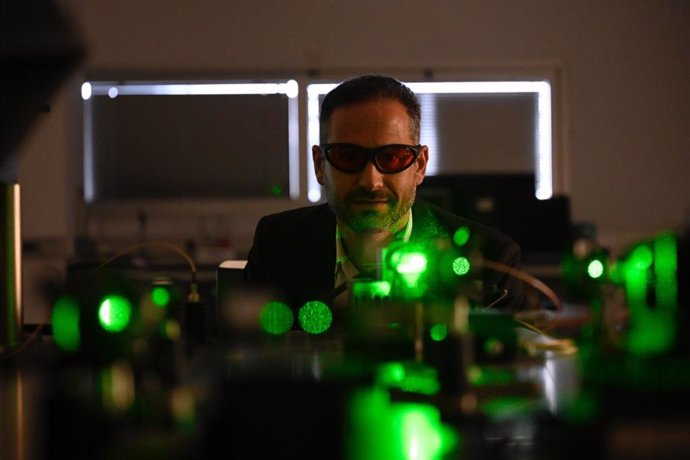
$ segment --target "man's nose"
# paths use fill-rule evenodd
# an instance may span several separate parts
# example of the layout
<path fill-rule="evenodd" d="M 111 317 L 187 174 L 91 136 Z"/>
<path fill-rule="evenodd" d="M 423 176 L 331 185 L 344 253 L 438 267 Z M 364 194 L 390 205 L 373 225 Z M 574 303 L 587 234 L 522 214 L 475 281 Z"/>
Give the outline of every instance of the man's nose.
<path fill-rule="evenodd" d="M 373 162 L 369 161 L 361 172 L 359 178 L 359 185 L 369 190 L 375 190 L 380 189 L 383 185 L 383 176 L 376 168 Z"/>

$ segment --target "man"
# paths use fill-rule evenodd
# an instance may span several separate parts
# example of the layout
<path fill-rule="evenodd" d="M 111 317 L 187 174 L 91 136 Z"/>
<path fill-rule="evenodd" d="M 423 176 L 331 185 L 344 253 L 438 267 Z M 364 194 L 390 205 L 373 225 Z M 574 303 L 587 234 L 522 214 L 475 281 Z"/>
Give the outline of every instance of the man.
<path fill-rule="evenodd" d="M 312 147 L 315 174 L 326 194 L 328 203 L 288 211 L 264 217 L 258 224 L 244 275 L 249 283 L 270 285 L 278 288 L 292 307 L 297 309 L 305 302 L 316 299 L 331 302 L 355 276 L 372 276 L 378 269 L 381 250 L 398 241 L 427 243 L 440 238 L 450 241 L 458 228 L 469 229 L 470 241 L 462 249 L 475 253 L 479 251 L 482 258 L 517 268 L 520 263 L 520 249 L 512 240 L 496 231 L 415 199 L 416 189 L 424 180 L 429 154 L 427 146 L 419 145 L 420 125 L 420 105 L 414 93 L 399 81 L 388 76 L 366 75 L 343 82 L 323 99 L 320 116 L 321 145 Z M 523 291 L 520 282 L 499 271 L 484 269 L 481 276 L 482 286 L 479 304 L 516 310 L 522 307 Z"/>

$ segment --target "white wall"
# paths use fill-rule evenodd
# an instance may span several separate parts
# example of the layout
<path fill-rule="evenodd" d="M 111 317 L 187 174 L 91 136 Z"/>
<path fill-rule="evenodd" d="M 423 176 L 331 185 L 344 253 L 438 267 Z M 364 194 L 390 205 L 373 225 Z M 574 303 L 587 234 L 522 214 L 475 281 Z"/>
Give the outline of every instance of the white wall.
<path fill-rule="evenodd" d="M 89 49 L 83 72 L 108 71 L 153 74 L 231 75 L 243 72 L 305 71 L 309 69 L 350 74 L 366 71 L 513 67 L 556 66 L 562 74 L 562 113 L 566 182 L 572 201 L 574 219 L 595 222 L 605 243 L 617 248 L 634 239 L 680 223 L 690 207 L 690 21 L 690 2 L 679 0 L 526 0 L 522 1 L 418 0 L 63 0 L 81 27 Z M 19 170 L 24 199 L 24 233 L 26 237 L 70 237 L 75 230 L 75 178 L 79 175 L 78 122 L 78 85 L 76 80 L 59 94 L 51 112 L 39 122 L 22 148 Z M 238 234 L 250 234 L 255 217 L 250 215 Z"/>

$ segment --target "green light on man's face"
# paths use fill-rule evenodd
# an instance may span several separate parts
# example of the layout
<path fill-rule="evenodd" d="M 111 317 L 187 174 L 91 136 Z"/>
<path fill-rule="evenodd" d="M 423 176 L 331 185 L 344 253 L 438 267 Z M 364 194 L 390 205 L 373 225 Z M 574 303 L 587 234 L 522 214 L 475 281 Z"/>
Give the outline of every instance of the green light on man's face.
<path fill-rule="evenodd" d="M 310 301 L 303 305 L 298 312 L 298 320 L 303 330 L 308 333 L 315 334 L 320 334 L 326 331 L 330 328 L 333 318 L 330 309 L 325 303 L 318 301 Z"/>
<path fill-rule="evenodd" d="M 124 297 L 116 295 L 112 295 L 104 298 L 101 302 L 99 308 L 98 315 L 100 323 L 104 330 L 111 332 L 119 332 L 125 329 L 128 325 L 130 321 L 132 313 L 132 306 L 128 299 Z"/>
<path fill-rule="evenodd" d="M 58 299 L 53 308 L 51 321 L 54 340 L 59 347 L 66 351 L 76 351 L 79 347 L 81 338 L 79 329 L 80 311 L 77 301 L 71 297 L 66 296 Z"/>
<path fill-rule="evenodd" d="M 286 333 L 291 329 L 294 322 L 294 316 L 291 310 L 285 303 L 274 301 L 265 305 L 261 311 L 259 319 L 262 329 L 266 332 L 273 335 L 282 335 Z"/>
<path fill-rule="evenodd" d="M 157 286 L 152 289 L 151 294 L 151 299 L 154 305 L 162 308 L 168 306 L 170 302 L 171 296 L 169 291 L 167 287 L 161 286 Z"/>
<path fill-rule="evenodd" d="M 594 260 L 590 261 L 587 267 L 587 272 L 590 277 L 594 279 L 601 278 L 604 273 L 604 267 L 603 263 L 599 260 Z"/>
<path fill-rule="evenodd" d="M 459 257 L 454 259 L 452 265 L 454 273 L 459 276 L 462 276 L 468 273 L 471 267 L 471 265 L 468 259 L 464 257 Z"/>

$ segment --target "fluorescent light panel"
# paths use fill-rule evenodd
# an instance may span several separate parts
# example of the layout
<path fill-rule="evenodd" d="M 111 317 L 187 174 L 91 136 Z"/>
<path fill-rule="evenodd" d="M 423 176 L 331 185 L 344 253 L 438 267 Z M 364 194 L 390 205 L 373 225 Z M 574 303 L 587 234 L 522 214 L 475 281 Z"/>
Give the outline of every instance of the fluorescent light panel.
<path fill-rule="evenodd" d="M 251 95 L 274 94 L 284 94 L 292 99 L 298 96 L 299 87 L 295 80 L 289 80 L 284 82 L 274 83 L 173 83 L 151 82 L 85 82 L 82 86 L 82 98 L 86 100 L 94 95 L 108 95 L 112 97 L 113 92 L 117 95 Z"/>
<path fill-rule="evenodd" d="M 291 79 L 286 81 L 267 83 L 177 83 L 153 82 L 116 82 L 110 81 L 84 82 L 81 87 L 81 95 L 84 102 L 84 190 L 86 202 L 92 202 L 95 198 L 95 190 L 93 164 L 93 151 L 91 113 L 91 96 L 107 96 L 114 99 L 119 96 L 170 95 L 250 95 L 285 94 L 288 98 L 288 122 L 289 130 L 288 134 L 289 164 L 289 194 L 292 199 L 299 199 L 299 133 L 298 104 L 299 86 L 297 82 Z"/>

